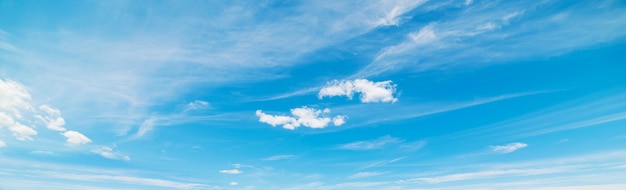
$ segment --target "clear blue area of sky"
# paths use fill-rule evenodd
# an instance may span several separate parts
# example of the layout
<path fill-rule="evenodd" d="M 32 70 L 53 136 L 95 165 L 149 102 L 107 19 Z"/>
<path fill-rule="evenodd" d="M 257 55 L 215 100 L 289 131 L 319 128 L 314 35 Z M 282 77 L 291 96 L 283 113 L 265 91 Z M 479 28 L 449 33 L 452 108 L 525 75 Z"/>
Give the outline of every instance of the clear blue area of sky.
<path fill-rule="evenodd" d="M 0 8 L 0 190 L 45 189 L 458 189 L 626 189 L 626 2 L 617 0 L 566 1 L 562 0 L 534 1 L 426 0 L 374 1 L 70 1 L 1 0 Z M 354 95 L 325 91 L 332 88 L 354 91 Z M 297 115 L 299 110 L 309 110 L 306 116 Z"/>

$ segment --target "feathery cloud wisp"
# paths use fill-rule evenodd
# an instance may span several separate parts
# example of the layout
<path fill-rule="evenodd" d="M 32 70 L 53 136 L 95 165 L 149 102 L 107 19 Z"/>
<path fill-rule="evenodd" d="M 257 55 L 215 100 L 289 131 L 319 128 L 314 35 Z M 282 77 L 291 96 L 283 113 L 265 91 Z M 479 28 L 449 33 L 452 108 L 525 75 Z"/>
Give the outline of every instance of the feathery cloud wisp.
<path fill-rule="evenodd" d="M 489 147 L 493 152 L 502 153 L 510 153 L 515 151 L 519 149 L 527 147 L 528 145 L 524 143 L 514 142 L 516 143 L 511 143 L 506 145 L 502 145 L 490 146 Z"/>
<path fill-rule="evenodd" d="M 236 169 L 232 169 L 230 170 L 219 170 L 219 172 L 225 174 L 229 174 L 234 175 L 243 173 L 243 171 Z"/>

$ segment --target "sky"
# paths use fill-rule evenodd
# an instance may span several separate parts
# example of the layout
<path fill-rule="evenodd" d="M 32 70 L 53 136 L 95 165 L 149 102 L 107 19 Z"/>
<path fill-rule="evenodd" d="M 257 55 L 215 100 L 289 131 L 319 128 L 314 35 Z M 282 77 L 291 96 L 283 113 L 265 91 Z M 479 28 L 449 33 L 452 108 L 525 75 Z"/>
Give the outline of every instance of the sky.
<path fill-rule="evenodd" d="M 626 189 L 626 55 L 626 2 L 617 0 L 567 1 L 563 0 L 511 1 L 498 0 L 296 1 L 202 1 L 120 0 L 46 1 L 0 0 L 0 190 L 196 189 L 201 190 L 226 189 L 361 189 L 365 190 L 424 189 Z"/>

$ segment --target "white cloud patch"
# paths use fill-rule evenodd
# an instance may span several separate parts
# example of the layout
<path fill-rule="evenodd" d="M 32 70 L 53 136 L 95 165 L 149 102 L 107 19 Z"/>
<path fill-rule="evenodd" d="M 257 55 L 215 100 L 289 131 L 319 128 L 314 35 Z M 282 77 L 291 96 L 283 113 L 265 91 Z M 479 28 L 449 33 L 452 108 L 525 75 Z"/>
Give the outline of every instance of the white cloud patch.
<path fill-rule="evenodd" d="M 29 102 L 31 100 L 31 96 L 26 87 L 20 83 L 10 80 L 4 80 L 0 79 L 0 96 L 0 110 L 4 110 L 14 118 L 22 118 L 21 110 L 34 110 Z"/>
<path fill-rule="evenodd" d="M 67 131 L 61 134 L 68 139 L 65 141 L 70 144 L 78 145 L 83 144 L 91 143 L 93 141 L 87 137 L 79 132 L 75 131 Z"/>
<path fill-rule="evenodd" d="M 401 139 L 395 138 L 388 135 L 369 141 L 359 141 L 341 145 L 339 147 L 340 149 L 355 150 L 369 150 L 378 149 L 391 145 L 399 144 L 400 143 L 404 141 Z"/>
<path fill-rule="evenodd" d="M 0 148 L 7 146 L 6 145 L 6 143 L 2 141 L 0 141 Z"/>
<path fill-rule="evenodd" d="M 342 96 L 346 96 L 351 100 L 354 94 L 355 93 L 360 93 L 360 98 L 361 102 L 366 103 L 387 102 L 396 103 L 398 99 L 393 96 L 396 90 L 396 85 L 391 81 L 374 82 L 366 79 L 356 79 L 354 80 L 341 80 L 343 81 L 334 80 L 330 82 L 323 88 L 319 91 L 318 96 L 321 100 L 324 97 Z"/>
<path fill-rule="evenodd" d="M 230 182 L 229 185 L 233 186 L 237 186 L 239 184 L 236 182 Z"/>
<path fill-rule="evenodd" d="M 524 148 L 528 146 L 527 144 L 523 143 L 515 142 L 517 143 L 511 143 L 506 145 L 502 145 L 490 146 L 489 147 L 493 152 L 502 153 L 510 153 L 522 148 Z"/>
<path fill-rule="evenodd" d="M 378 176 L 384 174 L 383 172 L 359 172 L 357 173 L 356 173 L 348 177 L 348 179 L 353 179 L 364 178 Z"/>
<path fill-rule="evenodd" d="M 38 134 L 37 131 L 30 127 L 24 125 L 18 122 L 15 122 L 13 125 L 9 126 L 9 130 L 11 131 L 13 136 L 18 140 L 23 141 L 29 140 L 33 140 L 32 136 L 34 136 Z"/>
<path fill-rule="evenodd" d="M 294 116 L 290 116 L 270 115 L 265 113 L 261 110 L 257 110 L 255 114 L 259 117 L 259 121 L 274 126 L 282 125 L 282 127 L 286 129 L 293 130 L 298 127 L 302 126 L 312 128 L 325 128 L 332 122 L 334 126 L 342 126 L 345 122 L 346 116 L 336 116 L 332 119 L 324 115 L 330 114 L 330 109 L 327 108 L 323 110 L 316 109 L 303 106 L 303 107 L 291 109 L 291 114 Z"/>
<path fill-rule="evenodd" d="M 272 156 L 264 159 L 263 160 L 271 161 L 284 160 L 288 160 L 293 159 L 297 157 L 296 155 L 274 155 L 276 156 Z"/>
<path fill-rule="evenodd" d="M 131 160 L 129 156 L 122 153 L 118 151 L 116 151 L 109 147 L 104 146 L 104 147 L 97 148 L 92 150 L 92 152 L 106 158 L 116 160 L 130 161 Z"/>
<path fill-rule="evenodd" d="M 63 127 L 65 124 L 65 119 L 61 117 L 61 113 L 60 110 L 51 107 L 47 105 L 42 105 L 38 108 L 48 114 L 46 115 L 48 116 L 36 116 L 39 118 L 45 123 L 47 128 L 51 130 L 58 131 L 63 131 L 67 130 Z"/>
<path fill-rule="evenodd" d="M 220 173 L 234 175 L 243 173 L 243 171 L 236 169 L 231 169 L 229 170 L 219 170 Z"/>
<path fill-rule="evenodd" d="M 208 102 L 200 100 L 196 100 L 192 102 L 191 102 L 186 105 L 185 111 L 196 110 L 201 110 L 210 108 L 210 104 Z"/>
<path fill-rule="evenodd" d="M 435 40 L 437 36 L 436 35 L 433 28 L 434 28 L 434 24 L 430 24 L 422 28 L 417 32 L 412 33 L 408 34 L 408 37 L 417 45 L 426 44 L 431 42 Z"/>

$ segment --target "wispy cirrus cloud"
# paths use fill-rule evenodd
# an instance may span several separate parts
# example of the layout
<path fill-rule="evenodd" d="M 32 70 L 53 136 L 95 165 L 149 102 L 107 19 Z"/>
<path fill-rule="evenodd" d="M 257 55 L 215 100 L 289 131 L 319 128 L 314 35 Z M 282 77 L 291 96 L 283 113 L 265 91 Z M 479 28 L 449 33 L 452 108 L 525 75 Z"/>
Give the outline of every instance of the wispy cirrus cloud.
<path fill-rule="evenodd" d="M 405 39 L 397 44 L 389 46 L 380 51 L 372 62 L 353 75 L 353 77 L 365 77 L 402 70 L 410 69 L 414 71 L 421 71 L 433 69 L 457 67 L 474 67 L 512 59 L 555 56 L 567 52 L 603 43 L 626 36 L 626 27 L 614 24 L 626 21 L 626 16 L 622 6 L 613 6 L 609 5 L 597 6 L 592 2 L 579 2 L 557 12 L 548 8 L 554 6 L 561 6 L 568 1 L 549 1 L 535 2 L 530 5 L 517 2 L 500 1 L 491 3 L 466 1 L 472 3 L 467 8 L 461 9 L 456 17 L 446 17 L 440 20 L 431 20 L 427 23 L 406 34 Z M 429 6 L 424 6 L 423 10 L 414 12 L 418 14 L 450 10 L 445 8 L 427 10 Z M 586 28 L 602 28 L 590 34 L 586 32 Z M 451 4 L 441 6 L 450 8 L 458 6 Z M 617 3 L 608 1 L 604 4 Z M 528 43 L 532 41 L 541 43 Z"/>
<path fill-rule="evenodd" d="M 131 159 L 129 156 L 122 153 L 113 149 L 113 148 L 105 146 L 97 148 L 96 148 L 92 150 L 92 152 L 101 156 L 108 159 L 117 160 L 130 161 Z"/>
<path fill-rule="evenodd" d="M 489 146 L 489 149 L 494 152 L 499 153 L 511 153 L 520 149 L 525 148 L 529 145 L 526 144 L 524 143 L 514 142 L 516 143 L 511 143 L 504 145 L 499 145 Z"/>
<path fill-rule="evenodd" d="M 225 174 L 229 174 L 234 175 L 243 173 L 244 172 L 238 169 L 229 169 L 227 170 L 219 170 L 219 172 Z"/>
<path fill-rule="evenodd" d="M 263 159 L 264 160 L 270 161 L 285 160 L 289 160 L 297 158 L 297 156 L 295 155 L 273 155 L 275 156 L 271 156 Z"/>
<path fill-rule="evenodd" d="M 339 149 L 356 150 L 368 150 L 379 149 L 388 146 L 392 145 L 396 145 L 404 141 L 403 139 L 395 138 L 388 135 L 369 141 L 359 141 L 341 145 L 338 146 Z"/>

